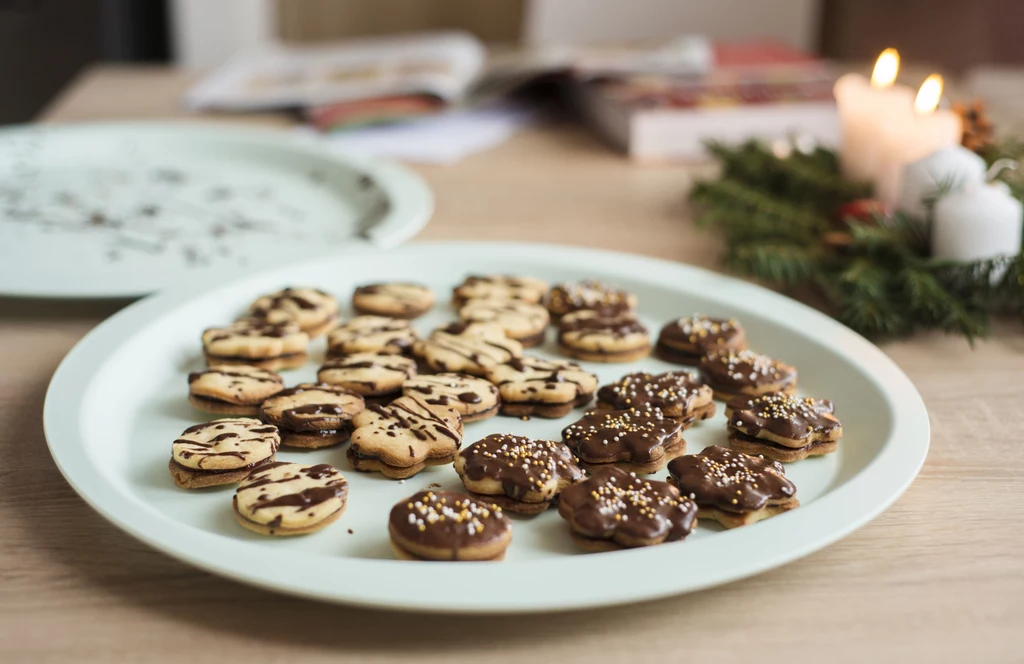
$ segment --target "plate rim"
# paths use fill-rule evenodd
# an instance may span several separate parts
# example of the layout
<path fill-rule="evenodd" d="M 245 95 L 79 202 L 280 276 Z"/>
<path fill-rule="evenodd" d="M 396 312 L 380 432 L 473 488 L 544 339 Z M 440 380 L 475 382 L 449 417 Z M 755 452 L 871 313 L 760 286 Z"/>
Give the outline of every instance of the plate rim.
<path fill-rule="evenodd" d="M 686 264 L 623 252 L 546 244 L 460 241 L 416 242 L 387 252 L 392 257 L 403 252 L 462 251 L 509 253 L 523 251 L 565 259 L 619 263 L 621 268 L 641 266 L 658 281 L 668 281 L 660 275 L 717 281 L 740 295 L 761 297 L 775 310 L 808 317 L 801 326 L 829 334 L 831 350 L 845 356 L 855 354 L 893 411 L 893 424 L 886 443 L 862 471 L 808 505 L 771 519 L 771 531 L 776 537 L 762 537 L 762 559 L 708 573 L 701 578 L 653 586 L 645 580 L 641 591 L 595 593 L 588 588 L 584 595 L 556 594 L 541 601 L 474 596 L 463 591 L 454 601 L 435 597 L 409 598 L 407 594 L 368 586 L 364 578 L 356 590 L 323 587 L 320 578 L 307 578 L 301 570 L 285 569 L 287 578 L 270 578 L 230 565 L 233 556 L 251 552 L 250 544 L 199 530 L 163 517 L 168 523 L 150 523 L 157 511 L 141 502 L 131 503 L 101 475 L 86 452 L 78 421 L 94 371 L 144 324 L 163 311 L 210 291 L 207 284 L 193 283 L 159 293 L 127 307 L 90 331 L 72 348 L 53 375 L 44 400 L 43 421 L 48 448 L 62 474 L 76 492 L 106 519 L 129 535 L 173 557 L 215 574 L 279 592 L 350 605 L 417 611 L 502 614 L 572 610 L 631 603 L 687 593 L 749 577 L 800 558 L 836 542 L 876 517 L 902 495 L 917 475 L 926 457 L 930 440 L 929 418 L 922 398 L 906 374 L 876 346 L 828 316 L 790 298 L 745 281 Z M 541 579 L 558 580 L 580 563 L 580 556 L 566 556 L 564 560 L 504 562 L 496 569 L 514 571 L 528 567 Z M 368 572 L 396 564 L 430 569 L 421 577 L 447 576 L 450 564 L 346 559 L 346 563 Z M 345 256 L 338 255 L 297 262 L 254 273 L 218 286 L 227 289 L 253 279 L 265 279 L 304 266 L 342 261 Z M 668 546 L 603 554 L 597 559 L 610 561 L 615 557 L 646 555 L 650 560 L 669 555 Z M 285 563 L 290 554 L 263 546 L 259 558 L 265 563 Z M 726 542 L 753 531 L 740 529 L 721 532 L 704 542 Z M 187 538 L 201 541 L 200 551 L 182 545 L 162 529 L 170 529 Z M 715 546 L 719 560 L 742 547 Z M 815 525 L 816 534 L 807 534 L 808 521 Z M 462 576 L 480 575 L 468 569 Z"/>
<path fill-rule="evenodd" d="M 387 249 L 400 245 L 415 236 L 429 223 L 436 207 L 433 192 L 422 177 L 410 168 L 391 160 L 355 154 L 341 154 L 315 135 L 291 133 L 288 128 L 257 127 L 178 120 L 126 120 L 72 123 L 22 124 L 0 127 L 0 140 L 21 134 L 76 134 L 120 132 L 122 136 L 169 132 L 186 132 L 201 139 L 205 137 L 222 139 L 226 136 L 256 144 L 301 151 L 342 164 L 354 170 L 369 174 L 384 192 L 391 204 L 390 210 L 362 236 L 353 236 L 345 246 L 337 248 L 339 252 L 349 250 Z M 145 284 L 139 286 L 133 280 L 123 279 L 121 288 L 89 287 L 88 279 L 77 282 L 75 287 L 57 286 L 50 287 L 22 280 L 0 286 L 0 297 L 45 299 L 92 300 L 137 298 L 159 292 L 191 277 L 187 275 L 165 281 L 165 285 Z"/>

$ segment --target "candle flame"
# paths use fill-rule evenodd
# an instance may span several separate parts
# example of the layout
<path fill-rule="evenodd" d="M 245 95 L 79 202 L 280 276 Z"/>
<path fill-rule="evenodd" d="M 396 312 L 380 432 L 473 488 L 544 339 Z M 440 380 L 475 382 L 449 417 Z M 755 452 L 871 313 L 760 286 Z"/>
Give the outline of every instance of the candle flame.
<path fill-rule="evenodd" d="M 881 88 L 886 88 L 892 86 L 896 79 L 899 70 L 900 62 L 900 57 L 898 51 L 893 48 L 887 48 L 881 53 L 876 61 L 871 80 L 872 87 Z"/>
<path fill-rule="evenodd" d="M 919 113 L 925 114 L 931 113 L 937 108 L 942 95 L 943 87 L 943 80 L 941 76 L 937 74 L 932 74 L 922 83 L 915 100 L 915 110 Z"/>

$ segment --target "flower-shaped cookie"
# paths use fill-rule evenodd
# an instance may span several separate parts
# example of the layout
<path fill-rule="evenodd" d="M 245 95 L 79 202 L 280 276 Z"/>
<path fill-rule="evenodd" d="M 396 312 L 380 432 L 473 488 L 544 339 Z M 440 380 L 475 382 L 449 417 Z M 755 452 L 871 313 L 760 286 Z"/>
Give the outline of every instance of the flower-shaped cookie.
<path fill-rule="evenodd" d="M 430 404 L 415 397 L 402 396 L 385 406 L 371 404 L 354 419 L 355 428 L 347 455 L 354 469 L 365 472 L 378 471 L 392 479 L 405 479 L 418 473 L 428 466 L 453 463 L 463 435 L 461 417 L 456 409 L 446 404 Z"/>
<path fill-rule="evenodd" d="M 744 329 L 736 319 L 713 318 L 700 314 L 689 317 L 680 318 L 669 322 L 661 329 L 655 351 L 660 358 L 666 361 L 695 367 L 706 354 L 722 350 L 742 350 L 746 348 L 746 341 Z"/>
<path fill-rule="evenodd" d="M 684 428 L 698 421 L 711 417 L 715 411 L 712 390 L 687 372 L 667 372 L 659 374 L 639 372 L 625 375 L 616 382 L 601 387 L 598 392 L 598 407 L 616 410 L 626 410 L 632 408 L 639 410 L 659 410 L 667 417 L 678 419 Z"/>
<path fill-rule="evenodd" d="M 214 365 L 202 371 L 189 373 L 189 401 L 196 408 L 205 412 L 239 416 L 258 415 L 260 404 L 266 399 L 284 389 L 284 382 L 281 376 L 272 371 L 243 365 Z"/>
<path fill-rule="evenodd" d="M 629 292 L 615 288 L 603 282 L 594 280 L 586 280 L 581 282 L 559 284 L 553 287 L 547 295 L 545 303 L 552 317 L 557 320 L 562 316 L 573 312 L 587 309 L 614 308 L 632 311 L 636 310 L 637 300 L 635 295 Z"/>
<path fill-rule="evenodd" d="M 391 354 L 358 353 L 336 358 L 328 358 L 318 372 L 318 381 L 339 386 L 361 395 L 367 399 L 384 400 L 397 395 L 401 392 L 404 381 L 416 375 L 417 369 L 415 361 L 407 357 Z"/>
<path fill-rule="evenodd" d="M 463 422 L 470 422 L 488 418 L 498 413 L 499 405 L 499 389 L 485 379 L 454 373 L 442 373 L 430 375 L 420 375 L 405 381 L 402 386 L 403 394 L 416 397 L 428 404 L 441 405 L 448 405 L 454 408 L 460 413 Z"/>
<path fill-rule="evenodd" d="M 489 368 L 486 378 L 498 387 L 502 400 L 501 411 L 504 415 L 519 417 L 533 415 L 549 418 L 558 418 L 568 414 L 574 408 L 586 405 L 591 401 L 598 384 L 598 376 L 583 369 L 577 364 L 562 360 L 548 360 L 535 357 L 523 356 Z"/>
<path fill-rule="evenodd" d="M 460 307 L 469 300 L 479 299 L 498 300 L 518 300 L 535 304 L 541 302 L 548 290 L 548 284 L 541 280 L 528 277 L 501 275 L 488 275 L 484 276 L 469 276 L 458 286 L 453 289 L 453 302 L 456 307 Z"/>
<path fill-rule="evenodd" d="M 706 384 L 712 388 L 716 398 L 728 402 L 747 396 L 753 397 L 772 392 L 795 392 L 797 384 L 797 370 L 788 364 L 750 350 L 726 350 L 709 354 L 702 359 L 699 366 Z"/>
<path fill-rule="evenodd" d="M 331 331 L 328 336 L 328 357 L 336 357 L 354 353 L 367 352 L 382 354 L 408 354 L 411 350 L 413 342 L 420 338 L 408 320 L 379 316 L 365 315 L 352 318 Z"/>
<path fill-rule="evenodd" d="M 508 337 L 519 341 L 523 347 L 533 347 L 543 343 L 547 326 L 549 322 L 548 310 L 542 305 L 519 300 L 478 300 L 469 300 L 459 311 L 460 320 L 466 323 L 492 323 L 498 325 Z"/>
<path fill-rule="evenodd" d="M 730 434 L 730 446 L 737 450 L 751 454 L 760 454 L 777 461 L 789 462 L 834 452 L 843 434 L 841 423 L 835 416 L 832 402 L 827 400 L 795 397 L 785 393 L 777 392 L 737 401 L 727 405 L 726 412 Z"/>
<path fill-rule="evenodd" d="M 614 465 L 633 473 L 648 474 L 661 470 L 670 459 L 686 453 L 686 442 L 682 436 L 683 427 L 678 420 L 666 417 L 658 410 L 643 411 L 635 409 L 611 411 L 597 408 L 563 430 L 562 437 L 587 469 L 593 470 L 608 465 Z"/>
<path fill-rule="evenodd" d="M 335 298 L 321 290 L 310 288 L 294 288 L 290 287 L 258 298 L 250 307 L 250 315 L 274 324 L 293 321 L 312 338 L 321 336 L 337 323 L 338 304 Z"/>
<path fill-rule="evenodd" d="M 352 305 L 357 313 L 407 319 L 417 318 L 427 312 L 434 305 L 435 295 L 431 289 L 421 284 L 397 282 L 364 285 L 355 289 L 352 299 Z"/>
<path fill-rule="evenodd" d="M 247 365 L 272 370 L 298 367 L 306 362 L 309 337 L 294 321 L 272 323 L 252 317 L 241 319 L 226 326 L 207 329 L 202 336 L 205 357 L 209 365 Z"/>
<path fill-rule="evenodd" d="M 435 372 L 447 372 L 464 373 L 482 377 L 493 367 L 522 355 L 522 344 L 506 337 L 500 327 L 492 325 L 472 324 L 455 328 L 435 330 L 427 339 L 417 341 L 413 347 L 413 353 L 426 367 Z"/>

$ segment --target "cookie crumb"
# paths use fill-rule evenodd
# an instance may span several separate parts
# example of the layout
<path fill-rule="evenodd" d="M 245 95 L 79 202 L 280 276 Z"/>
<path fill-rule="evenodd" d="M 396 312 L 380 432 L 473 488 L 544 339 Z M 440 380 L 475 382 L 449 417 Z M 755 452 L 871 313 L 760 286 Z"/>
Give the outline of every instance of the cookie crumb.
<path fill-rule="evenodd" d="M 354 533 L 353 529 L 349 528 L 350 529 L 347 529 L 348 534 L 354 534 Z"/>
<path fill-rule="evenodd" d="M 405 483 L 405 479 L 402 479 L 397 482 L 400 485 L 404 485 Z"/>
<path fill-rule="evenodd" d="M 428 488 L 438 488 L 442 487 L 442 484 L 434 482 L 429 484 L 428 483 Z"/>

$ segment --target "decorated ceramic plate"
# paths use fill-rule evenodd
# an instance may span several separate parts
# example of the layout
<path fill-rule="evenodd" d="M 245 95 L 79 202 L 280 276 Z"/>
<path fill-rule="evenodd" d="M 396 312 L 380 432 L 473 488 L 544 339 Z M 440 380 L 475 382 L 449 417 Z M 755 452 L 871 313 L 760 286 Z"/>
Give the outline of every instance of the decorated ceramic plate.
<path fill-rule="evenodd" d="M 217 278 L 256 271 L 287 256 L 322 257 L 353 246 L 390 248 L 406 240 L 427 224 L 433 209 L 432 195 L 419 177 L 397 164 L 337 155 L 310 138 L 301 139 L 278 132 L 193 124 L 124 123 L 62 126 L 44 125 L 0 130 L 0 295 L 77 298 L 142 296 L 191 277 Z"/>
<path fill-rule="evenodd" d="M 748 283 L 680 264 L 638 256 L 576 248 L 524 244 L 426 243 L 384 251 L 320 258 L 247 276 L 227 284 L 198 284 L 172 289 L 128 307 L 87 335 L 62 363 L 49 386 L 44 415 L 47 440 L 58 466 L 79 494 L 117 527 L 170 555 L 217 574 L 278 591 L 338 602 L 436 612 L 525 612 L 603 606 L 683 593 L 740 579 L 790 562 L 841 539 L 879 514 L 906 489 L 923 463 L 929 443 L 928 417 L 921 398 L 907 377 L 876 347 L 829 318 L 801 304 Z M 202 367 L 199 337 L 204 329 L 236 318 L 256 296 L 289 285 L 313 285 L 332 293 L 347 304 L 356 285 L 385 280 L 421 281 L 434 288 L 439 298 L 434 310 L 414 323 L 422 333 L 455 318 L 447 296 L 467 275 L 494 273 L 535 276 L 552 283 L 596 277 L 637 294 L 640 320 L 654 331 L 669 320 L 698 312 L 741 320 L 752 348 L 797 366 L 801 393 L 833 400 L 845 433 L 835 453 L 787 464 L 786 473 L 796 485 L 801 507 L 749 526 L 725 530 L 704 518 L 686 540 L 646 548 L 585 554 L 574 545 L 565 521 L 552 509 L 534 518 L 513 517 L 513 539 L 503 562 L 476 564 L 397 561 L 389 548 L 388 514 L 395 502 L 426 488 L 460 489 L 460 481 L 450 465 L 431 467 L 403 482 L 351 470 L 343 446 L 313 451 L 281 450 L 279 460 L 334 464 L 350 482 L 348 506 L 341 519 L 321 532 L 301 537 L 271 538 L 242 529 L 232 516 L 232 487 L 188 491 L 176 488 L 167 470 L 171 443 L 187 426 L 213 418 L 191 408 L 187 400 L 187 373 Z M 463 446 L 496 432 L 559 440 L 561 430 L 583 414 L 580 409 L 560 419 L 496 417 L 466 424 Z M 721 403 L 716 416 L 685 431 L 690 453 L 727 442 Z M 625 364 L 582 363 L 605 384 L 635 370 L 664 371 L 675 367 L 653 357 Z M 320 338 L 304 368 L 283 372 L 289 384 L 312 379 L 325 351 Z M 546 344 L 528 352 L 558 358 L 550 330 Z"/>

